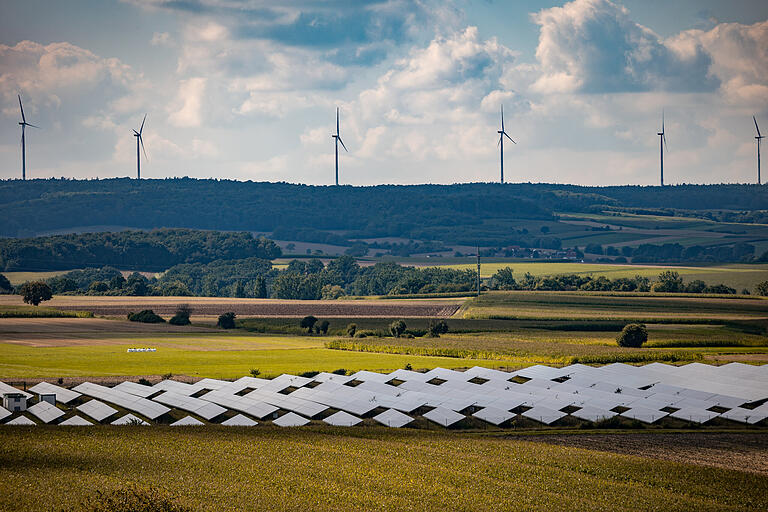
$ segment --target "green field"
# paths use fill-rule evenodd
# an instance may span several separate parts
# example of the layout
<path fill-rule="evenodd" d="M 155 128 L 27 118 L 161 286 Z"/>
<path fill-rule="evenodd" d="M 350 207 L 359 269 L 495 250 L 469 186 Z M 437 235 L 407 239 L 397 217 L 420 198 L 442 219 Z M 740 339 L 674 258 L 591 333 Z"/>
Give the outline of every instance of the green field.
<path fill-rule="evenodd" d="M 82 503 L 101 491 L 105 493 L 128 487 L 153 488 L 158 496 L 175 501 L 178 510 L 543 510 L 764 510 L 768 508 L 767 479 L 763 474 L 534 442 L 516 436 L 503 438 L 486 435 L 459 435 L 448 432 L 400 431 L 378 427 L 335 428 L 311 427 L 303 429 L 202 427 L 198 428 L 142 427 L 37 427 L 3 428 L 0 432 L 0 509 L 24 511 L 53 510 L 82 510 Z"/>
<path fill-rule="evenodd" d="M 48 378 L 86 376 L 158 375 L 169 373 L 193 376 L 232 379 L 247 375 L 252 368 L 258 368 L 266 378 L 286 373 L 296 374 L 308 371 L 331 371 L 343 368 L 350 371 L 365 369 L 376 371 L 390 371 L 410 364 L 415 368 L 431 368 L 439 366 L 451 368 L 479 365 L 494 367 L 503 366 L 504 362 L 442 357 L 428 357 L 388 354 L 345 352 L 323 348 L 322 338 L 253 336 L 249 337 L 192 335 L 136 336 L 127 339 L 106 334 L 85 344 L 46 347 L 0 342 L 0 378 L 15 379 L 42 377 Z M 157 347 L 157 353 L 126 353 L 128 347 Z"/>
<path fill-rule="evenodd" d="M 43 280 L 63 274 L 70 270 L 62 270 L 60 271 L 51 271 L 29 272 L 2 272 L 3 275 L 7 277 L 10 282 L 13 286 L 17 286 L 29 281 Z"/>
<path fill-rule="evenodd" d="M 662 271 L 669 269 L 677 271 L 686 283 L 699 278 L 710 285 L 723 283 L 740 291 L 745 288 L 752 292 L 757 283 L 768 280 L 768 264 L 739 264 L 695 267 L 687 266 L 652 266 L 601 264 L 583 263 L 511 262 L 501 262 L 481 263 L 481 276 L 488 279 L 501 268 L 510 267 L 514 270 L 515 278 L 520 280 L 526 272 L 536 276 L 549 276 L 561 274 L 572 274 L 591 275 L 596 277 L 603 276 L 610 279 L 629 278 L 639 275 L 655 280 Z M 441 267 L 465 270 L 476 270 L 475 263 L 445 265 Z"/>

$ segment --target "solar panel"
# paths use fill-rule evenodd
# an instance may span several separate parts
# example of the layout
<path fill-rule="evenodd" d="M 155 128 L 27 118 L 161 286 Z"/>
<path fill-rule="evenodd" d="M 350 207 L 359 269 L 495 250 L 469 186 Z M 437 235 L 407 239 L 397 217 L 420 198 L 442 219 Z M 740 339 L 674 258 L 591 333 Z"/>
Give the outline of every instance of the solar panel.
<path fill-rule="evenodd" d="M 186 416 L 170 424 L 170 426 L 200 426 L 204 425 L 204 423 L 190 416 Z"/>
<path fill-rule="evenodd" d="M 19 416 L 11 420 L 4 424 L 6 425 L 27 426 L 34 426 L 37 424 L 30 419 L 24 416 Z"/>
<path fill-rule="evenodd" d="M 87 402 L 81 405 L 77 406 L 78 410 L 99 422 L 118 412 L 117 410 L 95 399 Z"/>
<path fill-rule="evenodd" d="M 637 420 L 646 423 L 653 423 L 668 415 L 668 413 L 658 410 L 641 407 L 633 407 L 619 414 L 624 417 Z"/>
<path fill-rule="evenodd" d="M 33 395 L 27 392 L 18 389 L 3 382 L 0 382 L 0 397 L 8 393 L 19 393 L 23 395 L 28 399 L 32 398 Z"/>
<path fill-rule="evenodd" d="M 447 427 L 465 418 L 465 416 L 454 411 L 453 410 L 441 407 L 436 407 L 436 408 L 422 415 L 427 419 L 442 426 Z"/>
<path fill-rule="evenodd" d="M 340 411 L 322 420 L 327 424 L 335 426 L 341 426 L 350 427 L 359 424 L 362 420 L 354 416 L 343 411 Z"/>
<path fill-rule="evenodd" d="M 393 409 L 389 409 L 372 418 L 385 426 L 395 428 L 400 428 L 413 421 L 413 418 Z"/>
<path fill-rule="evenodd" d="M 720 415 L 719 414 L 705 409 L 690 407 L 687 408 L 683 408 L 670 414 L 673 417 L 696 423 L 704 423 Z"/>
<path fill-rule="evenodd" d="M 81 393 L 119 406 L 142 415 L 150 419 L 154 419 L 170 411 L 170 409 L 156 402 L 115 389 L 88 382 L 85 382 L 74 388 L 74 390 Z"/>
<path fill-rule="evenodd" d="M 290 411 L 282 416 L 274 420 L 273 423 L 279 426 L 284 427 L 293 427 L 305 425 L 311 421 Z"/>
<path fill-rule="evenodd" d="M 230 426 L 254 426 L 258 424 L 257 422 L 241 414 L 238 414 L 234 416 L 221 423 L 221 425 Z"/>
<path fill-rule="evenodd" d="M 29 388 L 29 391 L 39 395 L 44 394 L 56 394 L 56 400 L 62 403 L 68 403 L 78 398 L 81 394 L 56 385 L 50 384 L 46 382 L 41 382 Z"/>
<path fill-rule="evenodd" d="M 586 421 L 595 422 L 611 418 L 618 414 L 612 411 L 591 406 L 586 406 L 570 414 L 573 416 Z"/>
<path fill-rule="evenodd" d="M 497 426 L 514 417 L 514 414 L 506 410 L 499 409 L 492 407 L 486 407 L 474 413 L 472 416 Z"/>
<path fill-rule="evenodd" d="M 146 422 L 137 417 L 132 414 L 127 414 L 112 422 L 111 425 L 140 425 L 145 426 L 150 424 Z"/>
<path fill-rule="evenodd" d="M 65 414 L 64 412 L 48 402 L 40 402 L 26 409 L 27 411 L 35 416 L 45 423 L 49 423 L 54 420 Z"/>
<path fill-rule="evenodd" d="M 13 414 L 11 412 L 4 408 L 5 407 L 0 406 L 0 421 Z"/>
<path fill-rule="evenodd" d="M 91 426 L 94 424 L 89 421 L 77 415 L 75 415 L 57 424 L 60 426 Z"/>
<path fill-rule="evenodd" d="M 523 416 L 548 425 L 567 415 L 562 412 L 544 407 L 534 407 L 522 413 Z"/>
<path fill-rule="evenodd" d="M 146 398 L 161 391 L 151 386 L 144 385 L 128 381 L 118 384 L 111 389 L 125 392 L 134 395 L 145 398 Z"/>
<path fill-rule="evenodd" d="M 226 412 L 227 409 L 211 402 L 197 398 L 178 394 L 172 391 L 167 391 L 153 398 L 153 400 L 167 405 L 193 413 L 207 420 L 210 420 L 215 417 Z"/>
<path fill-rule="evenodd" d="M 721 414 L 721 417 L 724 418 L 742 423 L 753 424 L 757 423 L 768 417 L 768 409 L 760 410 L 762 408 L 753 409 L 753 410 L 736 407 Z"/>

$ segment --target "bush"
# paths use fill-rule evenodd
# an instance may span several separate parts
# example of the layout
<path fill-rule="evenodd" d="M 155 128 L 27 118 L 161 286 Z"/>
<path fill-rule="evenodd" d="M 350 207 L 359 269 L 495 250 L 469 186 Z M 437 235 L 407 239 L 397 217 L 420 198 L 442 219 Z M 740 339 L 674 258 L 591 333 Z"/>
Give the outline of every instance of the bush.
<path fill-rule="evenodd" d="M 145 323 L 164 323 L 165 321 L 163 318 L 153 312 L 153 310 L 143 310 L 137 313 L 130 312 L 127 316 L 129 321 Z"/>
<path fill-rule="evenodd" d="M 627 324 L 622 330 L 617 339 L 617 344 L 622 347 L 630 347 L 639 348 L 647 341 L 648 337 L 646 326 L 642 324 Z"/>
<path fill-rule="evenodd" d="M 341 286 L 328 284 L 323 286 L 321 290 L 321 298 L 324 300 L 335 300 L 345 295 L 343 288 Z"/>
<path fill-rule="evenodd" d="M 99 490 L 82 504 L 82 510 L 90 512 L 185 512 L 191 509 L 181 505 L 174 497 L 165 495 L 155 488 L 143 488 L 136 486 L 128 487 L 107 492 Z"/>
<path fill-rule="evenodd" d="M 405 331 L 407 326 L 403 320 L 398 320 L 391 323 L 389 327 L 390 332 L 394 338 L 399 338 Z"/>
<path fill-rule="evenodd" d="M 169 321 L 170 324 L 175 325 L 190 325 L 190 317 L 192 310 L 188 305 L 180 305 L 177 309 L 173 317 Z"/>
<path fill-rule="evenodd" d="M 327 334 L 330 324 L 331 323 L 327 320 L 323 320 L 320 324 L 319 329 L 322 334 Z"/>
<path fill-rule="evenodd" d="M 235 322 L 236 314 L 233 312 L 228 312 L 219 316 L 218 319 L 217 326 L 224 329 L 231 329 L 235 328 Z"/>
<path fill-rule="evenodd" d="M 345 375 L 347 374 L 347 370 L 345 369 L 337 369 L 330 373 L 332 373 L 338 375 Z"/>
<path fill-rule="evenodd" d="M 357 325 L 354 323 L 349 323 L 346 329 L 346 332 L 348 337 L 354 337 L 357 329 Z"/>
<path fill-rule="evenodd" d="M 249 374 L 253 377 L 257 377 L 261 374 L 260 370 L 256 368 L 251 368 Z"/>
<path fill-rule="evenodd" d="M 448 332 L 448 326 L 444 319 L 438 321 L 430 320 L 427 332 L 430 337 L 437 337 Z"/>
<path fill-rule="evenodd" d="M 41 281 L 34 281 L 32 282 L 28 282 L 23 284 L 20 290 L 20 294 L 22 297 L 24 302 L 36 306 L 38 306 L 40 302 L 50 300 L 52 297 L 52 290 L 47 284 Z"/>
<path fill-rule="evenodd" d="M 311 334 L 314 326 L 317 321 L 317 318 L 311 315 L 308 315 L 303 318 L 300 323 L 300 327 L 307 329 L 309 335 Z"/>
<path fill-rule="evenodd" d="M 7 277 L 2 274 L 0 274 L 0 294 L 8 294 L 12 293 L 13 289 L 13 287 Z"/>
<path fill-rule="evenodd" d="M 144 378 L 140 378 L 137 382 L 138 384 L 148 386 L 152 386 L 151 382 L 148 379 Z"/>
<path fill-rule="evenodd" d="M 759 283 L 758 283 L 755 288 L 755 294 L 759 296 L 768 296 L 768 281 L 764 281 Z"/>

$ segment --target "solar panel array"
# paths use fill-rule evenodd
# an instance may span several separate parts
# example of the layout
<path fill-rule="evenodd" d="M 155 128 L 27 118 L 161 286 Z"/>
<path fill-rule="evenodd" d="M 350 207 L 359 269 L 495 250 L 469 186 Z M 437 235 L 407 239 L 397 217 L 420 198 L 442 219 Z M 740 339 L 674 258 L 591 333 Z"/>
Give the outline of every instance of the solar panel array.
<path fill-rule="evenodd" d="M 212 421 L 231 426 L 254 426 L 254 419 L 268 419 L 278 426 L 301 426 L 317 418 L 330 425 L 349 426 L 360 424 L 365 417 L 396 429 L 421 418 L 444 427 L 454 426 L 466 419 L 502 426 L 519 417 L 550 425 L 567 417 L 594 422 L 619 416 L 651 424 L 668 417 L 695 423 L 705 423 L 717 418 L 749 424 L 759 423 L 768 417 L 768 365 L 754 366 L 737 363 L 713 366 L 698 363 L 676 366 L 659 363 L 637 366 L 617 363 L 599 367 L 576 364 L 559 368 L 537 365 L 513 372 L 476 367 L 463 372 L 439 368 L 424 373 L 398 369 L 388 374 L 364 371 L 349 375 L 321 373 L 311 378 L 283 374 L 271 380 L 245 376 L 233 382 L 206 378 L 193 384 L 168 380 L 149 386 L 126 381 L 111 388 L 87 382 L 69 390 L 44 382 L 29 389 L 36 393 L 55 393 L 59 402 L 67 404 L 83 395 L 93 398 L 76 409 L 99 423 L 124 409 L 133 412 L 111 422 L 117 424 L 156 419 L 175 409 L 191 413 L 172 425 L 197 425 Z M 54 423 L 66 413 L 58 407 L 42 401 L 28 408 L 29 413 L 44 423 Z M 59 424 L 91 424 L 87 420 L 74 416 Z M 32 420 L 18 415 L 10 424 L 24 423 Z M 13 414 L 0 408 L 0 421 Z M 18 390 L 0 382 L 0 390 Z"/>

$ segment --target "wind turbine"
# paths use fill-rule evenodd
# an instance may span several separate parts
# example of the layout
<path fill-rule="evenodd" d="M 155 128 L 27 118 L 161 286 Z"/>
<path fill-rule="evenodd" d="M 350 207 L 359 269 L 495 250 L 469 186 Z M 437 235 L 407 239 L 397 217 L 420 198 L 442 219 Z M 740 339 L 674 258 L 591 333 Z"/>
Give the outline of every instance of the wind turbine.
<path fill-rule="evenodd" d="M 141 146 L 141 150 L 143 150 L 146 159 L 148 160 L 148 158 L 145 150 L 142 136 L 143 128 L 147 115 L 145 114 L 139 131 L 133 130 L 134 137 L 136 137 L 137 149 L 137 179 L 141 179 L 140 170 L 140 150 L 139 146 Z"/>
<path fill-rule="evenodd" d="M 761 183 L 761 179 L 760 156 L 760 146 L 761 140 L 766 137 L 761 135 L 755 116 L 753 116 L 753 120 L 755 124 L 757 135 L 755 138 L 757 143 L 757 182 L 759 186 Z"/>
<path fill-rule="evenodd" d="M 503 105 L 501 107 L 501 129 L 496 132 L 499 134 L 499 140 L 498 145 L 500 149 L 500 161 L 501 179 L 501 183 L 504 183 L 504 168 L 503 145 L 503 139 L 505 136 L 511 141 L 515 144 L 517 143 L 505 132 L 504 124 Z"/>
<path fill-rule="evenodd" d="M 39 129 L 39 127 L 26 122 L 25 116 L 20 95 L 17 95 L 18 97 L 20 108 L 21 113 L 22 121 L 18 123 L 22 128 L 21 136 L 22 156 L 22 180 L 26 180 L 26 159 L 25 136 L 25 128 L 28 126 Z"/>
<path fill-rule="evenodd" d="M 663 157 L 665 148 L 668 152 L 668 149 L 665 134 L 664 116 L 664 112 L 662 112 L 662 131 L 656 134 L 660 137 L 660 168 L 661 186 L 664 187 L 664 159 Z"/>
<path fill-rule="evenodd" d="M 339 184 L 338 174 L 339 160 L 339 155 L 338 146 L 340 142 L 345 151 L 349 152 L 348 151 L 341 138 L 339 132 L 339 109 L 337 106 L 336 119 L 336 133 L 331 136 L 335 139 L 335 183 L 337 187 Z"/>

